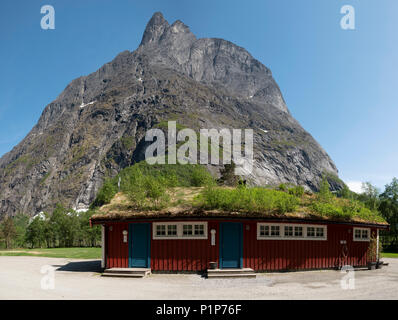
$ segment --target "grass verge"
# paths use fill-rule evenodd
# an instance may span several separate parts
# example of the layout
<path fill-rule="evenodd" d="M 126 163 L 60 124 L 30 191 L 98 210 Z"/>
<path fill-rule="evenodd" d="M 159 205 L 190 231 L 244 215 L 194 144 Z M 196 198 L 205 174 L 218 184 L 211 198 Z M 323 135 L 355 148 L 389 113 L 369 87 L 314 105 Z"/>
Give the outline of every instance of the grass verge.
<path fill-rule="evenodd" d="M 384 252 L 381 254 L 383 258 L 398 258 L 398 253 L 394 253 Z"/>
<path fill-rule="evenodd" d="M 93 247 L 74 247 L 72 248 L 48 248 L 24 249 L 20 249 L 0 250 L 0 256 L 30 256 L 45 257 L 62 258 L 85 259 L 101 259 L 101 248 Z"/>

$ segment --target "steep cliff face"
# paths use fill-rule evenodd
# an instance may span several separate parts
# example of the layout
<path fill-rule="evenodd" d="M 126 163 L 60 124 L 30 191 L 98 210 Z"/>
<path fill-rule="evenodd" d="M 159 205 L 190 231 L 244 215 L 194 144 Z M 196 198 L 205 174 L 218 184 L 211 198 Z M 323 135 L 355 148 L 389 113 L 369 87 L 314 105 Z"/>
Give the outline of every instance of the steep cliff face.
<path fill-rule="evenodd" d="M 137 52 L 148 56 L 151 65 L 165 66 L 182 73 L 199 82 L 215 87 L 220 87 L 228 90 L 230 94 L 239 96 L 261 104 L 271 104 L 284 112 L 288 111 L 278 86 L 272 77 L 271 71 L 258 61 L 253 58 L 245 49 L 223 39 L 198 39 L 190 32 L 189 28 L 180 21 L 176 21 L 170 26 L 160 13 L 156 13 L 149 22 Z"/>
<path fill-rule="evenodd" d="M 169 25 L 160 13 L 155 13 L 146 28 L 139 48 L 135 52 L 123 51 L 112 61 L 90 75 L 73 80 L 57 98 L 45 108 L 38 122 L 28 135 L 15 147 L 0 159 L 0 215 L 24 212 L 32 215 L 40 211 L 51 210 L 57 202 L 78 209 L 86 208 L 94 198 L 105 177 L 114 175 L 121 169 L 142 159 L 145 131 L 168 120 L 176 120 L 181 125 L 198 130 L 202 128 L 252 128 L 254 132 L 254 171 L 246 177 L 254 184 L 275 184 L 286 182 L 303 185 L 315 191 L 323 173 L 328 173 L 329 177 L 337 176 L 337 170 L 332 160 L 316 141 L 311 137 L 290 114 L 269 69 L 256 60 L 244 49 L 222 39 L 197 39 L 181 21 Z M 332 188 L 340 189 L 340 183 L 331 178 Z M 211 167 L 216 175 L 219 167 Z"/>

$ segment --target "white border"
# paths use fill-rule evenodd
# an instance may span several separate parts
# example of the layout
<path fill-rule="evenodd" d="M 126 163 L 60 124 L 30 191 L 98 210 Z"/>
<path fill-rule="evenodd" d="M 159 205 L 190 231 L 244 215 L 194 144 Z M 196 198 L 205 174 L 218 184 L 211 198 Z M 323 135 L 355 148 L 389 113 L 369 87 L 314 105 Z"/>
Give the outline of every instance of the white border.
<path fill-rule="evenodd" d="M 257 240 L 302 240 L 323 241 L 327 240 L 327 226 L 325 225 L 300 224 L 282 223 L 264 223 L 261 222 L 257 223 Z M 260 236 L 260 226 L 263 226 L 261 225 L 275 226 L 279 226 L 280 228 L 280 235 L 279 237 L 271 236 Z M 284 235 L 284 228 L 285 226 L 302 227 L 303 229 L 303 237 L 287 236 Z M 322 228 L 323 228 L 324 232 L 324 236 L 322 237 L 307 237 L 307 227 Z"/>
<path fill-rule="evenodd" d="M 153 240 L 159 240 L 180 239 L 180 240 L 187 239 L 196 239 L 201 240 L 208 239 L 208 229 L 207 222 L 202 222 L 188 221 L 186 222 L 153 222 L 152 225 L 152 236 Z M 158 226 L 159 225 L 176 225 L 177 227 L 177 235 L 175 236 L 157 236 L 156 233 L 156 226 Z M 189 236 L 184 236 L 183 233 L 183 226 L 186 225 L 204 225 L 204 235 L 202 236 L 195 235 Z M 193 230 L 194 232 L 194 228 L 193 226 Z M 167 232 L 167 227 L 166 230 Z"/>
<path fill-rule="evenodd" d="M 353 230 L 353 241 L 364 242 L 369 242 L 370 240 L 370 235 L 371 229 L 369 228 L 362 228 L 354 227 Z M 358 230 L 367 230 L 368 232 L 368 238 L 364 239 L 363 238 L 359 239 L 355 238 L 355 231 Z M 362 236 L 362 231 L 361 233 L 361 238 Z"/>

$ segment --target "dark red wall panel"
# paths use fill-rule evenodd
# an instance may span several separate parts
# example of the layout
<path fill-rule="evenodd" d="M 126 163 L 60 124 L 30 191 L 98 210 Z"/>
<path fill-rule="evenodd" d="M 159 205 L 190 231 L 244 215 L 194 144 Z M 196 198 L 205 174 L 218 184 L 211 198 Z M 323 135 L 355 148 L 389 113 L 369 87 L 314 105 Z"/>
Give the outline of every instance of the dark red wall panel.
<path fill-rule="evenodd" d="M 330 268 L 342 266 L 348 264 L 354 266 L 365 266 L 367 262 L 366 252 L 370 242 L 361 242 L 353 241 L 353 227 L 348 225 L 333 225 L 331 224 L 327 226 L 327 240 L 257 240 L 257 227 L 256 222 L 243 222 L 244 226 L 244 250 L 243 255 L 244 267 L 251 268 L 255 270 L 273 271 L 282 270 L 296 270 L 311 269 Z M 346 241 L 346 247 L 340 243 L 341 239 Z M 373 228 L 371 232 L 376 232 Z"/>
<path fill-rule="evenodd" d="M 106 268 L 128 268 L 128 243 L 123 243 L 123 230 L 128 230 L 128 223 L 114 223 L 106 225 Z"/>

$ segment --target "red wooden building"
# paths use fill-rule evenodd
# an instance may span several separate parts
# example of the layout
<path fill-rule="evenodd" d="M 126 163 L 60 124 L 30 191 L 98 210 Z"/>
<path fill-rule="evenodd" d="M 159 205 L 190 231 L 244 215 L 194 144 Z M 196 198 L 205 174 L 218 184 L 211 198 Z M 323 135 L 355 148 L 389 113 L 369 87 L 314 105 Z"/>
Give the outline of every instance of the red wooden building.
<path fill-rule="evenodd" d="M 274 271 L 337 268 L 344 265 L 359 266 L 366 266 L 368 261 L 367 252 L 371 235 L 378 237 L 379 229 L 385 229 L 389 226 L 385 224 L 334 221 L 328 220 L 312 220 L 305 218 L 270 218 L 258 216 L 253 217 L 237 214 L 202 212 L 202 214 L 193 213 L 175 214 L 153 214 L 146 213 L 123 216 L 110 213 L 91 217 L 91 224 L 101 224 L 103 232 L 103 268 L 132 268 L 139 267 L 149 268 L 153 271 L 202 271 L 208 269 L 210 262 L 216 262 L 219 268 L 251 268 L 257 271 Z"/>

